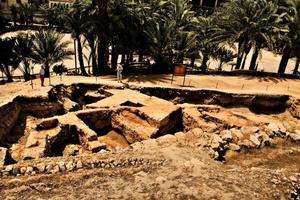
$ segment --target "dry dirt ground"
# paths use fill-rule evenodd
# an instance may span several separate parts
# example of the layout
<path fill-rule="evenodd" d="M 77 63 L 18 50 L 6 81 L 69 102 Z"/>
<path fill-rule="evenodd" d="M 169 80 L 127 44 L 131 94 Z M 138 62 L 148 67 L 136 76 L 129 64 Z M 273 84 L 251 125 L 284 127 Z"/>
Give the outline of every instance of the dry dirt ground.
<path fill-rule="evenodd" d="M 168 160 L 164 165 L 156 166 L 149 166 L 130 167 L 114 169 L 88 169 L 50 175 L 36 175 L 12 178 L 3 178 L 0 183 L 0 195 L 1 199 L 292 199 L 292 195 L 299 190 L 299 182 L 292 182 L 300 178 L 299 159 L 300 154 L 298 146 L 287 148 L 283 147 L 274 149 L 270 148 L 237 156 L 232 162 L 224 163 L 214 161 L 201 151 L 197 149 L 184 146 L 170 146 L 166 148 L 152 149 L 128 153 L 130 156 L 150 159 L 164 158 Z M 115 154 L 110 157 L 121 157 L 125 155 Z"/>
<path fill-rule="evenodd" d="M 98 168 L 80 169 L 73 172 L 62 172 L 54 174 L 49 174 L 12 177 L 3 177 L 0 181 L 0 199 L 7 199 L 300 199 L 300 151 L 299 144 L 282 139 L 276 146 L 272 146 L 232 155 L 224 162 L 215 161 L 198 147 L 182 144 L 164 145 L 152 148 L 132 149 L 113 153 L 103 156 L 104 160 L 128 157 L 146 159 L 151 162 L 147 165 L 129 166 L 117 168 Z M 191 88 L 209 88 L 242 93 L 259 93 L 286 94 L 300 98 L 300 80 L 294 80 L 271 78 L 228 77 L 216 76 L 188 76 L 187 82 Z M 29 82 L 17 82 L 4 85 L 0 85 L 0 103 L 17 93 L 39 95 L 44 95 L 49 88 L 39 86 L 39 81 L 35 79 L 33 91 Z M 126 83 L 141 85 L 149 85 L 170 86 L 170 75 L 161 75 L 159 76 L 148 76 L 126 77 L 124 81 Z M 97 81 L 94 77 L 64 77 L 62 82 L 57 76 L 52 79 L 53 84 L 80 82 L 87 82 L 92 83 Z M 97 82 L 102 83 L 116 85 L 115 76 L 98 77 Z M 182 78 L 178 78 L 173 87 L 180 87 Z M 242 108 L 235 108 L 234 112 L 245 112 Z M 161 164 L 155 164 L 157 159 L 166 161 Z M 59 160 L 62 158 L 50 158 L 49 159 Z M 28 164 L 35 161 L 24 161 Z"/>
<path fill-rule="evenodd" d="M 282 78 L 266 77 L 262 77 L 240 76 L 236 77 L 213 75 L 187 75 L 186 80 L 185 87 L 192 89 L 202 88 L 209 89 L 222 90 L 230 92 L 243 93 L 255 93 L 278 94 L 285 94 L 300 97 L 300 79 L 296 80 Z M 49 89 L 48 79 L 45 79 L 45 83 L 46 87 L 41 87 L 39 78 L 33 81 L 33 90 L 30 81 L 26 82 L 16 82 L 4 85 L 0 85 L 0 103 L 10 98 L 14 94 L 45 94 Z M 131 76 L 125 76 L 123 82 L 124 83 L 141 86 L 148 86 L 177 87 L 182 87 L 183 79 L 182 77 L 175 77 L 172 86 L 171 81 L 172 75 L 133 75 Z M 111 85 L 117 85 L 121 86 L 122 84 L 117 83 L 116 76 L 85 77 L 81 76 L 63 76 L 61 81 L 60 76 L 52 76 L 51 81 L 53 85 L 61 84 L 84 83 L 101 83 Z"/>

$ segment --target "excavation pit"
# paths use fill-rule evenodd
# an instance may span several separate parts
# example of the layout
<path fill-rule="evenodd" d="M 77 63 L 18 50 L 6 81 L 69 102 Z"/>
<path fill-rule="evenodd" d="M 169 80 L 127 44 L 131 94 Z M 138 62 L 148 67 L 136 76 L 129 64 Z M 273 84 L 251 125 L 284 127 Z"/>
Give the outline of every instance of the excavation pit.
<path fill-rule="evenodd" d="M 160 145 L 186 145 L 201 149 L 216 160 L 223 161 L 238 153 L 247 152 L 269 146 L 274 146 L 278 141 L 287 140 L 295 142 L 300 142 L 299 100 L 285 95 L 236 94 L 210 90 L 189 90 L 169 88 L 136 87 L 122 88 L 117 88 L 93 84 L 74 84 L 69 86 L 59 85 L 52 88 L 49 92 L 47 97 L 35 97 L 17 96 L 11 101 L 3 104 L 0 108 L 0 142 L 2 161 L 2 165 L 30 159 L 58 156 L 74 156 L 89 153 L 96 153 L 102 150 L 113 151 L 124 148 L 140 148 L 138 144 L 145 145 L 147 140 L 153 140 Z"/>

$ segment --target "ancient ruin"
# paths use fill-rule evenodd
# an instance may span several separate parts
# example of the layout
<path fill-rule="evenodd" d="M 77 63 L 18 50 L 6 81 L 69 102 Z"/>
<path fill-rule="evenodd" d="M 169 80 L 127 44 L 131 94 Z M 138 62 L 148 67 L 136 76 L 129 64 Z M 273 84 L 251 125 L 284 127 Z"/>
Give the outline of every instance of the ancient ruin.
<path fill-rule="evenodd" d="M 288 141 L 296 143 L 300 141 L 300 100 L 286 95 L 238 94 L 221 92 L 214 90 L 202 90 L 128 86 L 124 87 L 114 87 L 97 84 L 74 84 L 72 85 L 58 85 L 51 88 L 46 96 L 16 96 L 9 101 L 4 103 L 0 107 L 0 167 L 7 171 L 5 166 L 27 160 L 61 156 L 66 157 L 81 155 L 87 155 L 100 152 L 113 152 L 121 149 L 132 148 L 138 150 L 145 148 L 156 148 L 160 145 L 187 145 L 200 148 L 208 154 L 213 160 L 224 161 L 237 154 L 270 146 L 275 146 L 279 143 Z"/>

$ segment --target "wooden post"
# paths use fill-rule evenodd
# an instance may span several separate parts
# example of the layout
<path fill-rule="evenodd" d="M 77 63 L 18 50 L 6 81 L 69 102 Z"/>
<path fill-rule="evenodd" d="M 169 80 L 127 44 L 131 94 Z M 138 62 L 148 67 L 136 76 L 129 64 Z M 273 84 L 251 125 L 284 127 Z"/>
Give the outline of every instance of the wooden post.
<path fill-rule="evenodd" d="M 31 68 L 30 72 L 31 70 L 30 76 L 30 80 L 32 88 L 33 90 L 33 83 L 32 79 L 33 71 L 33 67 L 31 67 Z"/>
<path fill-rule="evenodd" d="M 76 45 L 76 41 L 74 38 L 74 49 L 75 63 L 75 73 L 77 74 L 78 73 L 77 66 L 77 58 Z"/>

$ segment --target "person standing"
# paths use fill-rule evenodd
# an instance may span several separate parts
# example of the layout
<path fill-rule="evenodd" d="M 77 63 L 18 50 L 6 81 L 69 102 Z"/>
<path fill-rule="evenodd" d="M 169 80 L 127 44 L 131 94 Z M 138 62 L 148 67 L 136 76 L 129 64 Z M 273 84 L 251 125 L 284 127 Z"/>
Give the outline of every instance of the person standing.
<path fill-rule="evenodd" d="M 120 83 L 122 83 L 122 74 L 123 68 L 121 64 L 118 64 L 117 67 L 117 81 Z"/>
<path fill-rule="evenodd" d="M 40 75 L 41 85 L 43 88 L 44 84 L 44 80 L 45 72 L 45 68 L 43 64 L 42 63 L 41 68 L 39 74 Z"/>

